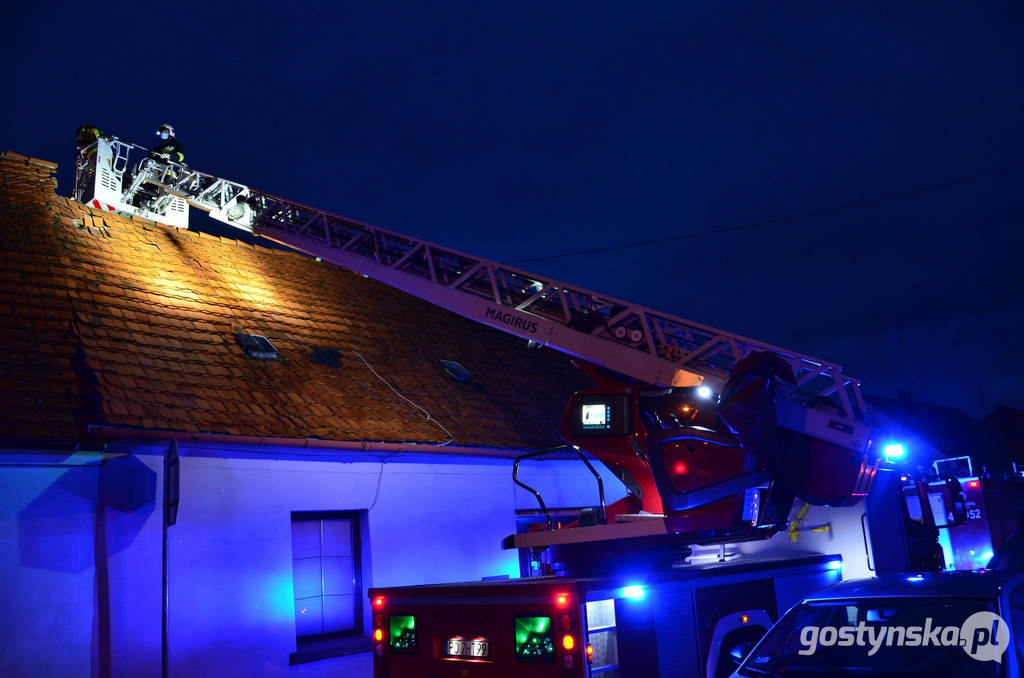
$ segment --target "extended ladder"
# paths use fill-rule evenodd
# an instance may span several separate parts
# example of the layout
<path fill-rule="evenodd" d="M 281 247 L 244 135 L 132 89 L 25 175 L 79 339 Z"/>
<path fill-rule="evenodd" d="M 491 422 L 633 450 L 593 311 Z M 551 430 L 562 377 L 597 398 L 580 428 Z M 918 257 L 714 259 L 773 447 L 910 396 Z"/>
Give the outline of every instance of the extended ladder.
<path fill-rule="evenodd" d="M 149 158 L 144 149 L 111 137 L 98 140 L 95 163 L 79 162 L 75 196 L 84 203 L 107 204 L 109 209 L 139 214 L 174 226 L 183 226 L 176 206 L 179 200 L 209 213 L 212 218 L 373 278 L 483 324 L 581 358 L 649 384 L 660 386 L 722 385 L 736 363 L 752 351 L 772 351 L 788 361 L 798 382 L 780 403 L 780 423 L 861 451 L 869 444 L 868 412 L 857 379 L 844 374 L 837 364 L 744 337 L 392 231 L 345 218 L 174 163 Z M 142 182 L 159 191 L 158 199 L 136 206 L 126 190 L 136 191 Z M 840 410 L 816 407 L 824 398 L 837 397 Z M 129 155 L 143 153 L 133 172 Z"/>

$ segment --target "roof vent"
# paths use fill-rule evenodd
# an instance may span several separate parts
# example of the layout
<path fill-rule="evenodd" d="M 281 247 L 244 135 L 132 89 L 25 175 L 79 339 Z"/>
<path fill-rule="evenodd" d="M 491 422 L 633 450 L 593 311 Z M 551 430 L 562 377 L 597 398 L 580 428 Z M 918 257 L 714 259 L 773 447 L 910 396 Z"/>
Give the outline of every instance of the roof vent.
<path fill-rule="evenodd" d="M 276 348 L 266 337 L 259 335 L 236 332 L 236 340 L 250 358 L 262 360 L 281 360 Z"/>
<path fill-rule="evenodd" d="M 446 360 L 439 360 L 440 364 L 444 367 L 446 373 L 455 380 L 461 382 L 467 382 L 471 380 L 472 376 L 469 371 L 458 362 Z"/>
<path fill-rule="evenodd" d="M 341 361 L 342 353 L 338 350 L 318 346 L 313 348 L 312 355 L 312 360 L 316 363 L 332 367 L 342 367 Z"/>

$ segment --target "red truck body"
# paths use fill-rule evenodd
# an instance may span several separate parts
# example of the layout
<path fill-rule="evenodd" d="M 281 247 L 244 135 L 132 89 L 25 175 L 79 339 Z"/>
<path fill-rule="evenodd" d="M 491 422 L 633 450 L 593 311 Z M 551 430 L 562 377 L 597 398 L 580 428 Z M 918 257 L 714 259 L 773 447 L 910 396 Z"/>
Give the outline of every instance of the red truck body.
<path fill-rule="evenodd" d="M 781 613 L 805 595 L 839 580 L 841 560 L 836 556 L 815 556 L 775 560 L 752 560 L 684 566 L 658 575 L 597 578 L 550 577 L 372 589 L 369 593 L 374 614 L 374 675 L 378 678 L 501 678 L 524 675 L 545 678 L 639 678 L 716 676 L 733 668 L 727 652 L 739 642 L 758 639 Z"/>

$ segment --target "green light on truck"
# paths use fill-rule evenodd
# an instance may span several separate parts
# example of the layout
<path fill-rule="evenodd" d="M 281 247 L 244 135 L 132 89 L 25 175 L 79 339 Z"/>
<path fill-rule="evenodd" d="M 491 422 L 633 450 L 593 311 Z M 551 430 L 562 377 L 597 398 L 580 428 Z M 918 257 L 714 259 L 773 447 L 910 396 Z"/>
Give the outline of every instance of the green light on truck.
<path fill-rule="evenodd" d="M 553 661 L 555 656 L 555 650 L 553 641 L 551 637 L 551 617 L 515 617 L 515 652 L 517 660 L 527 662 L 542 662 Z"/>
<path fill-rule="evenodd" d="M 400 653 L 414 653 L 416 649 L 415 617 L 410 615 L 393 615 L 389 617 L 389 647 L 393 652 Z"/>

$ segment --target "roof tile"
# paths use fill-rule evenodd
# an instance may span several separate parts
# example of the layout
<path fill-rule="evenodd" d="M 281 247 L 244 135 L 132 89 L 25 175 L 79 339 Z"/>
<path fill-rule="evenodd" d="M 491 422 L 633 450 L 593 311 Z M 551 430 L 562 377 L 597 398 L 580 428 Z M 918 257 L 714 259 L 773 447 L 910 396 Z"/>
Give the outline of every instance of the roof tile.
<path fill-rule="evenodd" d="M 0 161 L 0 250 L 7 259 L 0 272 L 0 371 L 10 386 L 0 402 L 21 404 L 0 411 L 0 435 L 82 436 L 90 424 L 271 437 L 442 443 L 447 436 L 370 372 L 354 353 L 362 355 L 387 381 L 450 430 L 457 446 L 532 449 L 557 443 L 559 421 L 568 395 L 587 384 L 564 355 L 548 350 L 529 350 L 523 341 L 465 319 L 375 281 L 299 255 L 99 212 L 55 194 L 51 167 L 8 152 Z M 234 339 L 235 330 L 266 335 L 280 351 L 282 360 L 270 362 L 248 358 Z M 447 378 L 438 360 L 457 360 L 473 374 L 474 386 Z M 341 367 L 326 367 L 311 360 L 317 345 L 341 351 Z"/>

